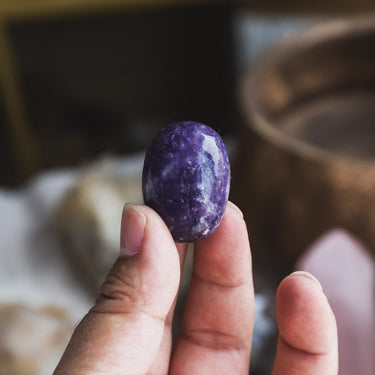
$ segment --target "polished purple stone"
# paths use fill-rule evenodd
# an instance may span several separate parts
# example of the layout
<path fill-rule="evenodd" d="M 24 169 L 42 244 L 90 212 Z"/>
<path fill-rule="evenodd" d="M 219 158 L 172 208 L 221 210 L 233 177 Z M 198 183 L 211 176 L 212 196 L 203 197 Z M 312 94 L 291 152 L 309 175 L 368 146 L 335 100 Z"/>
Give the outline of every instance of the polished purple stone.
<path fill-rule="evenodd" d="M 144 202 L 158 212 L 167 225 L 173 237 L 176 242 L 193 242 L 206 237 L 215 231 L 223 216 L 228 199 L 230 184 L 230 166 L 226 149 L 222 139 L 213 129 L 201 123 L 188 121 L 172 124 L 161 130 L 159 134 L 155 137 L 146 154 L 143 170 L 142 185 Z"/>

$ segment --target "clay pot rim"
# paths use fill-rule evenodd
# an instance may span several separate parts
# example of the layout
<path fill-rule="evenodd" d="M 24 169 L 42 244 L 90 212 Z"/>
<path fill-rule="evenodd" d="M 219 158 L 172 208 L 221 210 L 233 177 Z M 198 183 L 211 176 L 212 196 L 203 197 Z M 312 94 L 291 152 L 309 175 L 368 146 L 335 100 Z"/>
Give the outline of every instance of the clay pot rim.
<path fill-rule="evenodd" d="M 344 38 L 350 36 L 360 35 L 371 30 L 375 31 L 375 15 L 359 16 L 340 18 L 332 20 L 320 22 L 298 33 L 278 42 L 277 44 L 272 46 L 258 58 L 257 62 L 245 72 L 240 89 L 240 105 L 246 122 L 246 126 L 249 126 L 266 141 L 281 149 L 296 156 L 322 163 L 352 164 L 355 168 L 360 166 L 364 167 L 375 166 L 375 158 L 360 158 L 333 151 L 326 150 L 285 133 L 274 124 L 269 121 L 262 112 L 258 104 L 258 99 L 256 95 L 258 84 L 270 66 L 273 66 L 284 59 L 290 58 L 290 55 L 300 51 L 304 51 L 321 43 Z"/>

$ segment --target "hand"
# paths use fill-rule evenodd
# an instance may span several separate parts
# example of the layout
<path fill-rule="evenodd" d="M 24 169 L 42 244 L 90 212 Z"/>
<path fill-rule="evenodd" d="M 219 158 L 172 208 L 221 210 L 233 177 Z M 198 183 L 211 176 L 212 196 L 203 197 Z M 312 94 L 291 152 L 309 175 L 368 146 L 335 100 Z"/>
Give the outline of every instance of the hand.
<path fill-rule="evenodd" d="M 123 214 L 121 234 L 121 254 L 101 288 L 95 305 L 78 325 L 64 354 L 55 371 L 55 375 L 65 374 L 74 375 L 90 374 L 111 375 L 121 374 L 136 375 L 221 375 L 248 375 L 254 315 L 254 296 L 251 265 L 251 256 L 246 226 L 239 209 L 229 203 L 221 224 L 214 234 L 195 244 L 194 268 L 180 335 L 171 355 L 171 329 L 174 307 L 187 245 L 175 244 L 166 226 L 159 216 L 148 207 L 139 205 L 127 205 Z M 319 284 L 308 274 L 295 273 L 285 278 L 278 288 L 276 300 L 278 325 L 280 333 L 273 375 L 314 375 L 319 374 L 332 375 L 337 374 L 337 336 L 335 318 Z"/>

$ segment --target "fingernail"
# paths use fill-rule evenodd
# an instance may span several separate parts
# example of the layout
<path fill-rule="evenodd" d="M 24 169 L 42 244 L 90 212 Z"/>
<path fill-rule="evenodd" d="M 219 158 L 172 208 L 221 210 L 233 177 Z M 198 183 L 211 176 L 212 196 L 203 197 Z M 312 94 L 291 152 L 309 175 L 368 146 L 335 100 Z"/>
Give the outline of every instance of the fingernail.
<path fill-rule="evenodd" d="M 305 271 L 295 271 L 289 276 L 295 276 L 293 275 L 306 277 L 312 280 L 319 286 L 322 291 L 323 289 L 321 283 L 319 282 L 317 278 L 310 273 Z"/>
<path fill-rule="evenodd" d="M 126 203 L 123 210 L 121 226 L 120 243 L 120 255 L 128 256 L 132 256 L 137 254 L 141 247 L 143 241 L 145 225 L 146 225 L 146 218 L 144 214 L 137 208 L 137 206 L 131 203 Z"/>
<path fill-rule="evenodd" d="M 239 207 L 232 202 L 230 201 L 228 201 L 228 205 L 229 205 L 233 208 L 240 214 L 241 218 L 243 218 L 243 214 Z"/>

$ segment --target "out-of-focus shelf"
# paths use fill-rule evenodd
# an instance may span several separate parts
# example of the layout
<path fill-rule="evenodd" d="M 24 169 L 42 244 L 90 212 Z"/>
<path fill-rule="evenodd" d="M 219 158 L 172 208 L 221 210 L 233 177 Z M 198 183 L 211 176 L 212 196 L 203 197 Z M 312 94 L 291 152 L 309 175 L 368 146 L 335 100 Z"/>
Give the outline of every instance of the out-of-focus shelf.
<path fill-rule="evenodd" d="M 78 14 L 95 12 L 124 10 L 134 8 L 158 8 L 164 6 L 171 5 L 175 6 L 182 5 L 191 5 L 201 3 L 205 4 L 219 2 L 218 0 L 104 0 L 31 0 L 2 0 L 0 3 L 0 19 L 8 21 L 42 17 L 63 16 L 73 14 Z"/>
<path fill-rule="evenodd" d="M 297 14 L 321 14 L 334 15 L 345 14 L 375 12 L 375 2 L 371 0 L 319 0 L 311 1 L 289 0 L 285 0 L 281 1 L 277 0 L 237 0 L 235 3 L 245 9 L 256 12 L 260 12 L 281 13 L 290 15 Z"/>
<path fill-rule="evenodd" d="M 276 0 L 0 0 L 0 91 L 2 98 L 4 114 L 7 123 L 11 146 L 21 174 L 26 177 L 31 175 L 39 167 L 39 152 L 26 110 L 16 58 L 13 49 L 12 41 L 9 37 L 9 27 L 15 23 L 30 20 L 46 19 L 56 17 L 72 17 L 78 15 L 91 15 L 114 12 L 124 12 L 134 10 L 157 10 L 168 7 L 180 7 L 194 5 L 228 5 L 232 7 L 257 12 L 292 14 L 300 13 L 339 14 L 375 11 L 375 3 L 371 0 L 318 0 L 311 2 L 296 0 L 286 0 L 282 1 Z"/>

